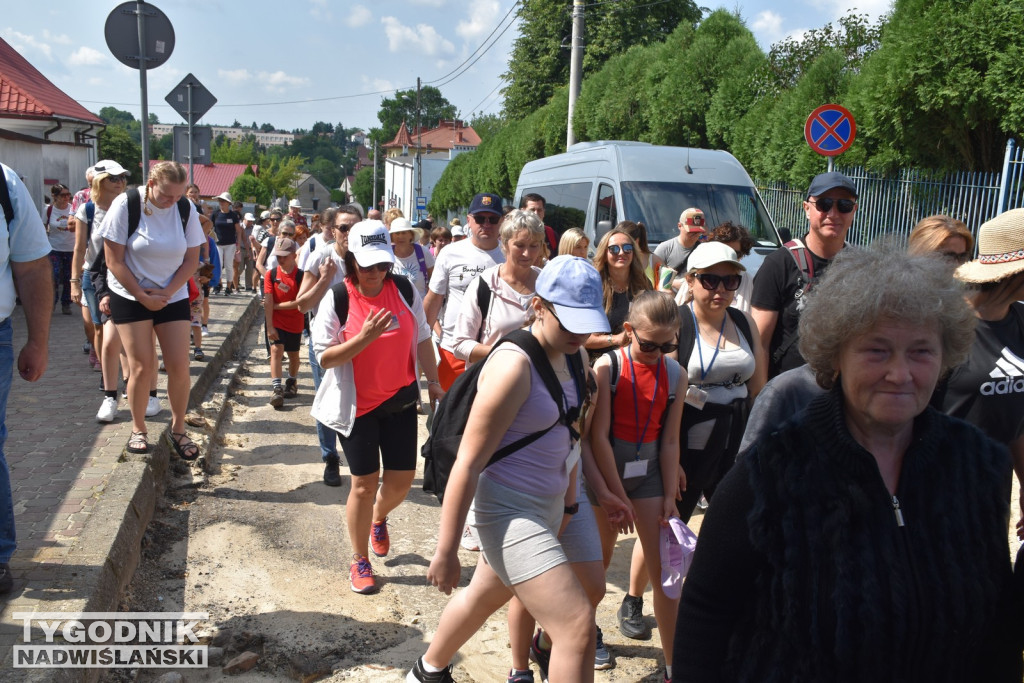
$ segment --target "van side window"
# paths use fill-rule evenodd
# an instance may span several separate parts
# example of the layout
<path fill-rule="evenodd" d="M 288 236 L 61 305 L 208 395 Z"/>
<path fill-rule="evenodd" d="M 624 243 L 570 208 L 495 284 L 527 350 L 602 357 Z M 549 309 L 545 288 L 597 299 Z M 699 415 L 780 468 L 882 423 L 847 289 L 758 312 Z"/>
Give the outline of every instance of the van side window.
<path fill-rule="evenodd" d="M 610 186 L 606 184 L 600 184 L 595 215 L 595 225 L 602 221 L 608 221 L 613 227 L 619 222 L 617 216 L 617 207 L 614 189 Z"/>
<path fill-rule="evenodd" d="M 522 188 L 522 194 L 533 193 L 541 195 L 545 200 L 545 216 L 544 223 L 553 228 L 559 239 L 565 230 L 575 227 L 585 229 L 586 213 L 590 200 L 593 186 L 593 182 L 576 182 L 526 187 Z"/>

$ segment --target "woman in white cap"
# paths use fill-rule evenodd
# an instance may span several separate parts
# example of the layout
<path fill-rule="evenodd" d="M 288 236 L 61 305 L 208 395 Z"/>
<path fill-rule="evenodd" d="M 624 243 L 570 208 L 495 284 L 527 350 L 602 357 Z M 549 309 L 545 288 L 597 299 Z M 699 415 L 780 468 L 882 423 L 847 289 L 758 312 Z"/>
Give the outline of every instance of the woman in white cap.
<path fill-rule="evenodd" d="M 980 226 L 978 237 L 978 258 L 956 268 L 955 278 L 971 286 L 967 299 L 978 319 L 975 338 L 966 362 L 954 369 L 946 382 L 937 389 L 936 398 L 944 413 L 964 419 L 1010 449 L 1018 479 L 1024 478 L 1024 303 L 1020 303 L 1024 296 L 1024 209 L 1012 209 Z M 1018 536 L 1024 537 L 1024 524 L 1017 522 Z"/>
<path fill-rule="evenodd" d="M 314 351 L 324 375 L 314 401 L 312 414 L 322 425 L 338 431 L 353 481 L 346 505 L 347 528 L 354 556 L 350 568 L 351 590 L 367 595 L 378 589 L 368 557 L 370 548 L 377 557 L 386 556 L 391 549 L 386 516 L 404 500 L 414 479 L 417 461 L 417 403 L 419 396 L 416 361 L 427 376 L 431 401 L 442 396 L 422 300 L 413 286 L 405 279 L 391 274 L 395 259 L 386 226 L 380 221 L 359 221 L 349 232 L 345 264 L 345 282 L 334 285 L 321 301 L 312 328 Z"/>
<path fill-rule="evenodd" d="M 395 267 L 392 272 L 397 275 L 403 275 L 415 285 L 421 296 L 426 296 L 427 284 L 433 271 L 434 258 L 430 251 L 419 244 L 418 239 L 422 230 L 414 227 L 408 219 L 403 217 L 395 217 L 390 224 L 390 232 L 394 253 L 396 258 Z"/>
<path fill-rule="evenodd" d="M 224 292 L 229 295 L 234 291 L 233 284 L 235 279 L 234 270 L 236 266 L 235 255 L 237 248 L 245 243 L 245 236 L 241 216 L 232 207 L 232 199 L 230 193 L 225 192 L 218 196 L 219 210 L 215 211 L 211 217 L 216 235 L 217 246 L 223 271 Z M 220 293 L 220 286 L 216 290 Z"/>
<path fill-rule="evenodd" d="M 600 275 L 587 260 L 562 255 L 550 261 L 536 281 L 537 296 L 531 301 L 535 322 L 523 342 L 532 345 L 545 367 L 535 364 L 525 350 L 512 343 L 501 344 L 488 356 L 479 378 L 479 387 L 446 489 L 437 545 L 426 578 L 447 595 L 457 586 L 462 572 L 457 553 L 467 513 L 472 503 L 481 554 L 468 587 L 460 591 L 446 606 L 431 644 L 406 677 L 407 682 L 452 682 L 451 659 L 488 618 L 515 595 L 536 619 L 553 643 L 547 673 L 552 681 L 566 682 L 592 680 L 595 645 L 594 608 L 568 562 L 557 535 L 561 525 L 577 511 L 573 456 L 579 410 L 588 395 L 581 348 L 591 333 L 607 330 Z M 541 437 L 485 468 L 496 449 L 538 431 L 545 431 Z M 562 389 L 553 397 L 540 373 L 552 373 Z"/>

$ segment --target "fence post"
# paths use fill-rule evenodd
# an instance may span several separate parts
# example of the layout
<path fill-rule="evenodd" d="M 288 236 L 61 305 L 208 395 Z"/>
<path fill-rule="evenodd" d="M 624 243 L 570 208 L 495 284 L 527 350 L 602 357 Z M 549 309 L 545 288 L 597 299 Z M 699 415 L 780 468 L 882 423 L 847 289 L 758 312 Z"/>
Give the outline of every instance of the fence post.
<path fill-rule="evenodd" d="M 1007 143 L 1000 182 L 1000 189 L 997 207 L 997 215 L 1006 211 L 1009 198 L 1009 183 L 1011 182 L 1010 163 L 1015 145 L 1015 140 L 1011 137 Z"/>

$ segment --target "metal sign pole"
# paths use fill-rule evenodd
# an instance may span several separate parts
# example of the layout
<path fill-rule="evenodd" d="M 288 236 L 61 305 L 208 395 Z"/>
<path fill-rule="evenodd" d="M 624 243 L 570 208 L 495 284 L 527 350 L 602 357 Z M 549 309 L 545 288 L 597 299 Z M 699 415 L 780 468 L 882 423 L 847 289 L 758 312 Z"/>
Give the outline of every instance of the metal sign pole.
<path fill-rule="evenodd" d="M 190 81 L 187 86 L 188 96 L 188 114 L 187 118 L 188 130 L 188 149 L 189 171 L 189 184 L 194 183 L 193 160 L 194 155 L 193 128 L 194 121 L 193 112 L 193 104 L 192 100 L 194 84 Z"/>
<path fill-rule="evenodd" d="M 138 0 L 136 12 L 137 16 L 139 45 L 139 58 L 141 105 L 141 116 L 142 120 L 141 131 L 142 179 L 144 184 L 148 181 L 149 163 L 148 101 L 146 64 L 147 58 L 145 32 L 146 22 L 144 11 L 145 1 Z"/>

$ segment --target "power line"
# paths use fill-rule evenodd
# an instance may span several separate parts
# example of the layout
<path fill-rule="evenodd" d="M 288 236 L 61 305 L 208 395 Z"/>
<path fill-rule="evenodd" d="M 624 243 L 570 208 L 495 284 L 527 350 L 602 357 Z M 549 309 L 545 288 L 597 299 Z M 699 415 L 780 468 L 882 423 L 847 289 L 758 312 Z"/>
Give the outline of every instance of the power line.
<path fill-rule="evenodd" d="M 499 83 L 475 106 L 469 110 L 470 115 L 479 108 L 484 102 L 488 100 L 501 85 L 500 80 Z"/>
<path fill-rule="evenodd" d="M 469 55 L 464 62 L 447 74 L 431 81 L 425 81 L 426 84 L 433 84 L 445 79 L 460 69 L 486 44 L 498 29 L 512 13 L 520 3 L 520 0 L 515 0 L 510 9 L 502 19 L 498 23 L 486 38 L 482 42 L 478 48 Z"/>
<path fill-rule="evenodd" d="M 436 87 L 441 87 L 452 82 L 464 74 L 492 48 L 507 30 L 516 23 L 512 20 L 495 39 L 487 49 L 482 52 L 460 72 L 443 83 L 440 84 Z"/>

